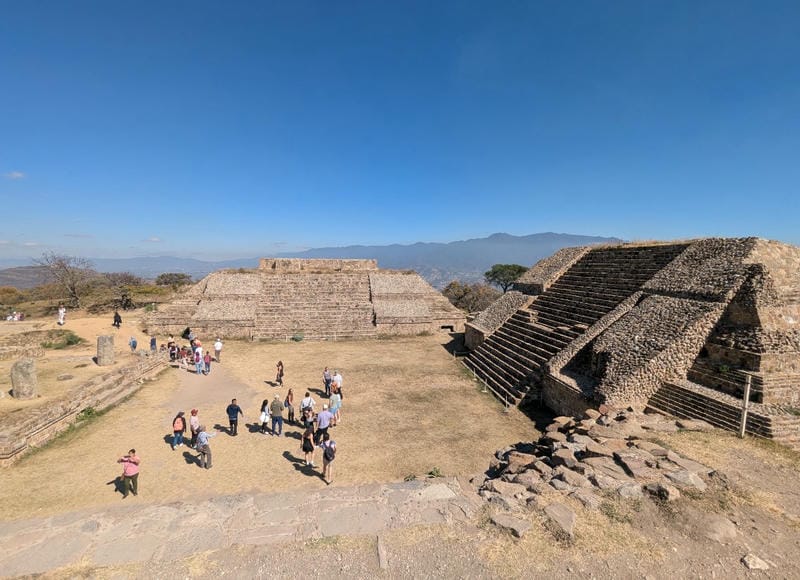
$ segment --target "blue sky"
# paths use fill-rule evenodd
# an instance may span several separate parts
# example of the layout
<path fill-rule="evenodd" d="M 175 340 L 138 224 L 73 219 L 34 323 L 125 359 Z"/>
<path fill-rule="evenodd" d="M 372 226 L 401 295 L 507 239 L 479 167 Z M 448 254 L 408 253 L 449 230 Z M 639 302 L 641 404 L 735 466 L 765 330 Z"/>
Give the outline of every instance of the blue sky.
<path fill-rule="evenodd" d="M 0 257 L 38 256 L 44 249 L 96 257 L 171 255 L 218 259 L 309 247 L 467 239 L 501 231 L 519 235 L 547 231 L 618 236 L 628 239 L 666 239 L 716 235 L 756 235 L 799 244 L 800 174 L 800 3 L 727 1 L 503 2 L 105 2 L 17 1 L 0 3 L 0 198 L 5 215 L 0 224 Z"/>

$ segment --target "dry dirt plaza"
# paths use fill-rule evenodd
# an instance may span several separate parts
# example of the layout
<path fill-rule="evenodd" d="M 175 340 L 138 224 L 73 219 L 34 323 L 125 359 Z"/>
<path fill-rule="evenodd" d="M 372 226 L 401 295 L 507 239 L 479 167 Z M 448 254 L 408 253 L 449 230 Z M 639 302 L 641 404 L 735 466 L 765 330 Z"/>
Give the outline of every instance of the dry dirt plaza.
<path fill-rule="evenodd" d="M 0 560 L 0 577 L 45 571 L 47 577 L 274 577 L 286 575 L 366 577 L 519 577 L 545 573 L 574 577 L 666 578 L 671 577 L 800 577 L 796 556 L 800 543 L 800 458 L 793 452 L 720 433 L 659 434 L 661 442 L 724 473 L 726 483 L 704 498 L 684 497 L 677 506 L 611 502 L 598 513 L 575 507 L 579 520 L 574 543 L 557 542 L 536 513 L 526 514 L 534 529 L 520 540 L 488 524 L 491 508 L 477 500 L 468 477 L 485 471 L 496 449 L 537 438 L 536 423 L 515 408 L 507 413 L 490 395 L 483 393 L 445 346 L 452 338 L 444 334 L 368 341 L 259 343 L 225 341 L 221 364 L 213 364 L 209 377 L 174 368 L 167 369 L 119 406 L 71 431 L 0 472 Z M 319 471 L 302 467 L 298 426 L 284 425 L 284 438 L 254 433 L 261 401 L 294 390 L 296 404 L 309 389 L 321 408 L 322 368 L 339 369 L 344 377 L 342 424 L 330 430 L 339 447 L 332 486 L 325 486 Z M 79 381 L 97 370 L 91 365 L 96 335 L 114 332 L 118 361 L 131 357 L 126 341 L 134 334 L 145 348 L 148 340 L 138 329 L 138 312 L 127 315 L 121 331 L 110 327 L 110 318 L 68 314 L 67 325 L 88 343 L 49 353 L 37 361 L 43 397 L 22 405 L 48 404 L 58 393 L 57 375 L 68 371 Z M 167 438 L 175 412 L 198 407 L 202 424 L 221 427 L 212 441 L 214 469 L 202 471 L 187 446 L 172 452 Z M 105 551 L 65 545 L 62 550 L 35 543 L 36 538 L 72 534 L 91 545 L 93 535 L 108 534 L 111 522 L 134 522 L 117 543 L 109 542 Z M 134 446 L 142 459 L 139 496 L 122 500 L 111 483 L 121 470 L 115 460 Z M 417 494 L 427 473 L 435 470 L 445 477 L 429 482 L 444 494 L 412 514 L 394 506 L 392 498 Z M 288 506 L 279 517 L 291 532 L 262 542 L 248 542 L 253 530 L 267 524 L 244 517 L 247 511 L 278 519 L 277 505 Z M 238 437 L 228 436 L 225 406 L 235 397 L 245 412 Z M 770 564 L 769 571 L 749 571 L 739 560 L 751 551 Z M 277 360 L 285 362 L 284 388 L 273 387 Z M 7 397 L 0 400 L 0 420 L 21 404 Z M 1 361 L 0 387 L 8 391 L 10 361 Z M 448 489 L 470 497 L 456 518 L 458 504 Z M 54 320 L 33 321 L 30 328 L 55 328 Z M 370 515 L 388 524 L 378 533 L 369 524 Z M 169 524 L 155 531 L 150 520 L 170 517 Z M 721 517 L 734 526 L 715 535 Z M 214 514 L 225 513 L 225 524 L 216 523 Z M 70 552 L 95 555 L 70 560 Z M 152 549 L 143 550 L 152 528 Z M 331 522 L 312 512 L 334 514 Z M 207 347 L 215 337 L 201 337 Z M 315 517 L 315 527 L 302 525 Z"/>

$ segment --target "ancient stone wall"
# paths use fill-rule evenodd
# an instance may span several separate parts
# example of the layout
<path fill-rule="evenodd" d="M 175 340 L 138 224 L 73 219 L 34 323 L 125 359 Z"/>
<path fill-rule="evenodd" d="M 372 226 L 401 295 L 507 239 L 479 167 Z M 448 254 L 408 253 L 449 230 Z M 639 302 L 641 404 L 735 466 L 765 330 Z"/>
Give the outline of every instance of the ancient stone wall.
<path fill-rule="evenodd" d="M 575 263 L 590 250 L 591 246 L 581 246 L 560 249 L 551 256 L 538 262 L 521 276 L 513 285 L 512 289 L 532 296 L 543 292 Z"/>
<path fill-rule="evenodd" d="M 371 259 L 292 259 L 270 258 L 262 258 L 259 263 L 259 269 L 263 270 L 280 271 L 315 271 L 319 272 L 328 271 L 372 271 L 378 269 L 377 260 Z"/>
<path fill-rule="evenodd" d="M 480 346 L 486 336 L 498 328 L 519 309 L 529 304 L 533 298 L 526 294 L 513 290 L 507 292 L 494 301 L 490 306 L 480 313 L 470 322 L 465 325 L 465 343 L 468 349 L 473 350 Z"/>
<path fill-rule="evenodd" d="M 131 365 L 119 368 L 69 389 L 64 395 L 47 404 L 25 409 L 7 416 L 0 427 L 0 467 L 10 465 L 31 449 L 42 445 L 66 429 L 75 422 L 79 413 L 89 407 L 99 412 L 116 404 L 139 389 L 143 380 L 153 377 L 168 366 L 168 357 L 166 353 L 151 354 L 138 357 L 136 362 Z"/>

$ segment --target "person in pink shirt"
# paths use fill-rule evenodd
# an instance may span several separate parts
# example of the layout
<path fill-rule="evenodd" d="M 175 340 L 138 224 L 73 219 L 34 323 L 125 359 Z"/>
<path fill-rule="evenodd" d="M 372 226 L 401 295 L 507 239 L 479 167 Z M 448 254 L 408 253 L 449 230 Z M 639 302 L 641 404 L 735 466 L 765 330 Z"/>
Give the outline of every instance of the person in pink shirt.
<path fill-rule="evenodd" d="M 138 496 L 138 479 L 140 459 L 136 454 L 135 449 L 130 449 L 129 453 L 116 461 L 123 464 L 123 499 L 127 498 L 130 490 L 134 496 Z"/>

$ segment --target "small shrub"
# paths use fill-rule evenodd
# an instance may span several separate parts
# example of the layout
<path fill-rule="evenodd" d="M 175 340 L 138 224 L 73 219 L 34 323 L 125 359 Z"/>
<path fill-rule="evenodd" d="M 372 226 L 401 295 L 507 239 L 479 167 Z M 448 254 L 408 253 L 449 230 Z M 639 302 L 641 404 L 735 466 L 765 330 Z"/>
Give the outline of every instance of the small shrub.
<path fill-rule="evenodd" d="M 155 302 L 151 302 L 144 307 L 144 311 L 148 313 L 157 311 L 158 310 L 158 306 Z"/>
<path fill-rule="evenodd" d="M 304 338 L 304 333 L 300 332 L 296 332 L 296 333 L 292 335 L 291 340 L 295 342 L 299 342 L 303 340 Z"/>
<path fill-rule="evenodd" d="M 98 412 L 92 407 L 88 407 L 79 412 L 76 418 L 76 421 L 81 422 L 89 420 L 98 417 Z"/>
<path fill-rule="evenodd" d="M 415 481 L 416 479 L 416 475 L 414 474 L 410 474 L 406 476 L 405 475 L 404 480 L 406 482 Z"/>
<path fill-rule="evenodd" d="M 42 348 L 59 350 L 86 342 L 72 331 L 59 331 L 58 334 L 54 335 L 52 340 L 47 340 L 41 343 Z"/>
<path fill-rule="evenodd" d="M 428 477 L 433 478 L 438 478 L 443 477 L 441 470 L 437 467 L 432 468 L 427 474 Z"/>

